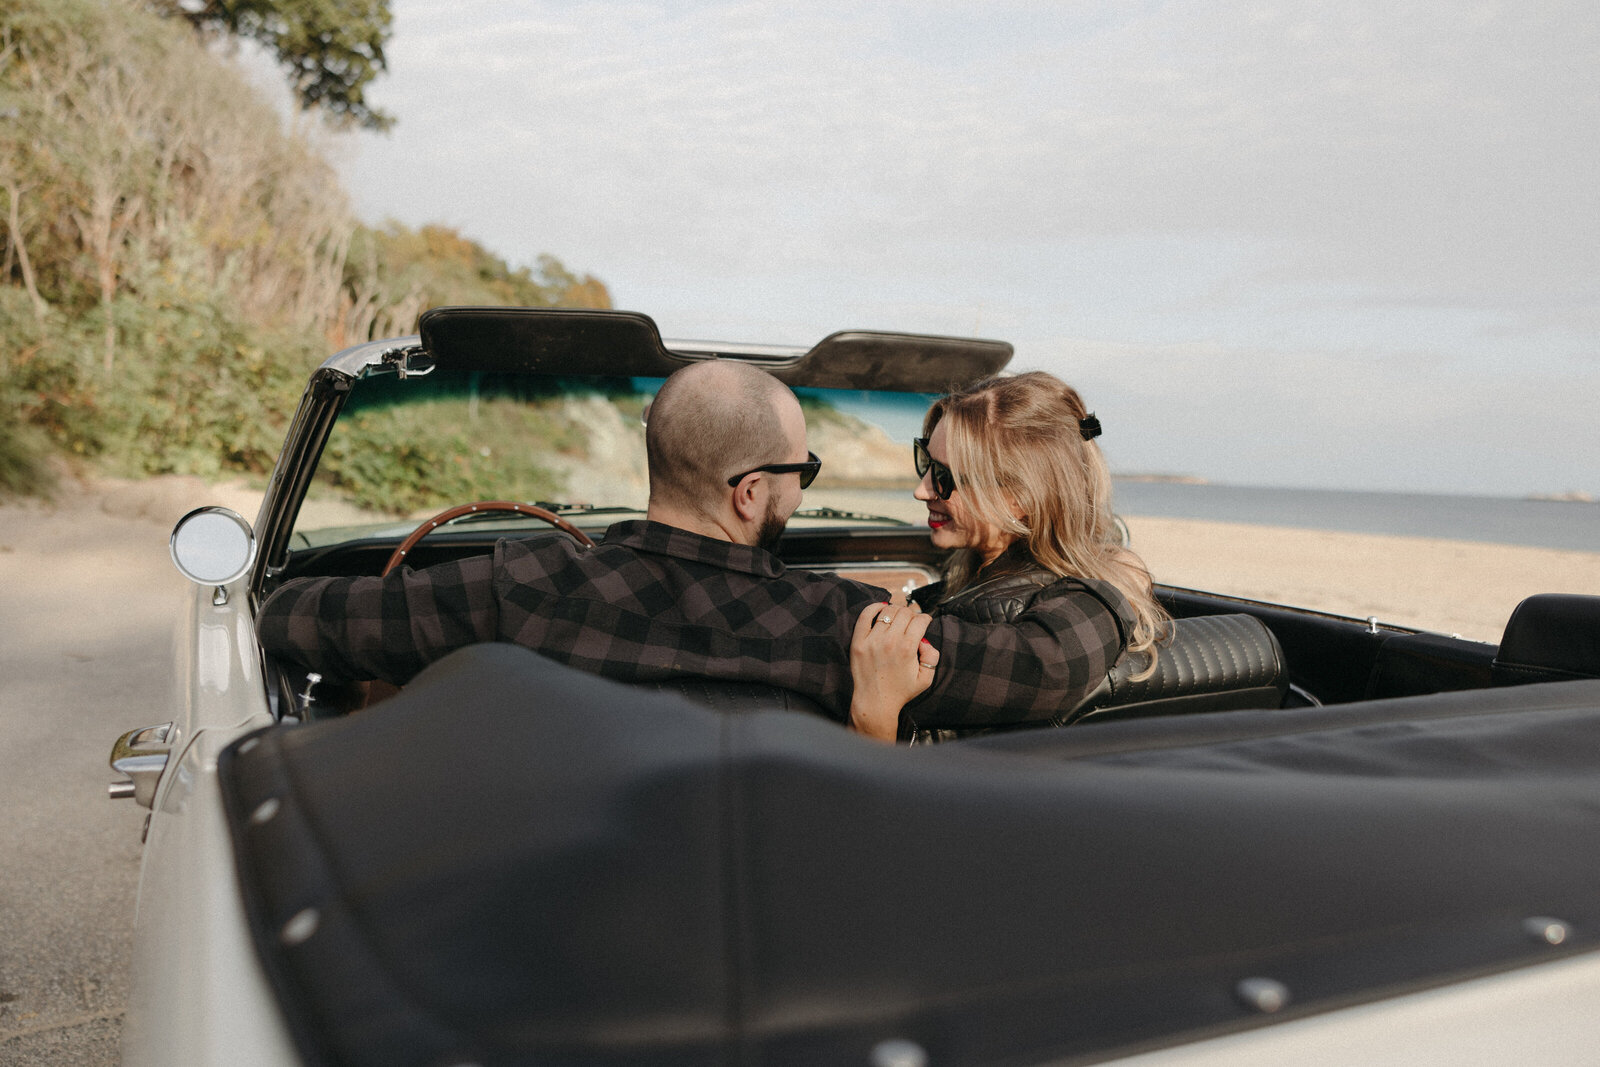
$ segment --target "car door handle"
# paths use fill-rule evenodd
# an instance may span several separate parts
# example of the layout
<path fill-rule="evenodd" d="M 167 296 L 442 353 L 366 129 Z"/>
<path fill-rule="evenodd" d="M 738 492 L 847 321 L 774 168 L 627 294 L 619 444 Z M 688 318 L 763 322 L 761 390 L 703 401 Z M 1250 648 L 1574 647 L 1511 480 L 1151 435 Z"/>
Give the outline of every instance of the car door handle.
<path fill-rule="evenodd" d="M 138 804 L 147 808 L 152 807 L 155 789 L 168 760 L 170 752 L 170 736 L 174 724 L 170 722 L 136 729 L 123 734 L 114 744 L 109 761 L 111 768 L 118 773 L 126 776 L 128 780 L 110 783 L 109 796 L 113 799 L 132 797 Z"/>

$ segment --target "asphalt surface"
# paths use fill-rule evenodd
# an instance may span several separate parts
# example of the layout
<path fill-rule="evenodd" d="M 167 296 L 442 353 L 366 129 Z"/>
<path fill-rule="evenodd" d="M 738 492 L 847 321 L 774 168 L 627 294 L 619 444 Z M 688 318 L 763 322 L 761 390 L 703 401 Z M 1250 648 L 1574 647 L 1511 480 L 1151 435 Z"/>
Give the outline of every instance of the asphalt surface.
<path fill-rule="evenodd" d="M 54 507 L 0 502 L 0 850 L 0 1065 L 115 1065 L 126 1004 L 144 811 L 131 800 L 109 801 L 107 756 L 116 737 L 128 729 L 170 720 L 171 630 L 186 589 L 166 555 L 171 519 L 107 513 L 101 500 L 76 491 Z"/>

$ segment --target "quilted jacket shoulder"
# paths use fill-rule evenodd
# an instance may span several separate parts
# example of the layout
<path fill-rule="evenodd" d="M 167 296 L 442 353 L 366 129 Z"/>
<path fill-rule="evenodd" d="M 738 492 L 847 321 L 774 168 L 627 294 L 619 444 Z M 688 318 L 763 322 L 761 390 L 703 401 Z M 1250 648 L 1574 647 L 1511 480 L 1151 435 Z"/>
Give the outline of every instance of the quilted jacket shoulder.
<path fill-rule="evenodd" d="M 1010 550 L 979 574 L 976 580 L 948 598 L 943 598 L 944 582 L 935 583 L 917 590 L 912 597 L 923 609 L 977 623 L 1004 623 L 1014 621 L 1025 612 L 1044 591 L 1058 587 L 1089 594 L 1103 606 L 1115 621 L 1125 651 L 1130 611 L 1121 592 L 1108 583 L 1093 580 L 1063 577 L 1037 564 L 1031 556 L 1018 546 Z M 918 728 L 912 733 L 912 743 L 933 743 L 995 732 L 990 728 L 966 729 Z"/>

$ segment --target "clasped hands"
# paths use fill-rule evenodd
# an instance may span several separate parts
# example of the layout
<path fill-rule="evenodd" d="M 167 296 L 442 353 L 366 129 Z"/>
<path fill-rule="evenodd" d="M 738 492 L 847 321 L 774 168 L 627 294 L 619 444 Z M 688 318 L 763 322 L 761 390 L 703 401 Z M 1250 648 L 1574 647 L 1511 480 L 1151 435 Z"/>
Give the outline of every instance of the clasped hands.
<path fill-rule="evenodd" d="M 869 604 L 860 614 L 853 630 L 850 658 L 854 687 L 850 710 L 852 728 L 858 732 L 891 743 L 897 738 L 901 708 L 933 682 L 939 651 L 923 637 L 932 619 L 915 604 Z"/>

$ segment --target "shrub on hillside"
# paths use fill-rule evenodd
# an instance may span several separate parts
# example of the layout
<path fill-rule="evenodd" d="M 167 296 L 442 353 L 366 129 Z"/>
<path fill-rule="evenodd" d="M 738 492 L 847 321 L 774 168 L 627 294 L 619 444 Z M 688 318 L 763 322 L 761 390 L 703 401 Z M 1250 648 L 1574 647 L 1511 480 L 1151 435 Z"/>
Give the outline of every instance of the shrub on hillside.
<path fill-rule="evenodd" d="M 110 462 L 130 474 L 183 473 L 212 478 L 227 472 L 266 473 L 274 462 L 308 373 L 321 357 L 315 340 L 303 332 L 250 329 L 211 304 L 151 306 L 131 303 L 122 313 L 129 322 L 127 372 L 100 393 L 100 438 Z"/>
<path fill-rule="evenodd" d="M 55 488 L 55 478 L 46 458 L 45 444 L 37 431 L 0 413 L 0 496 L 14 495 L 25 496 L 49 496 Z"/>

